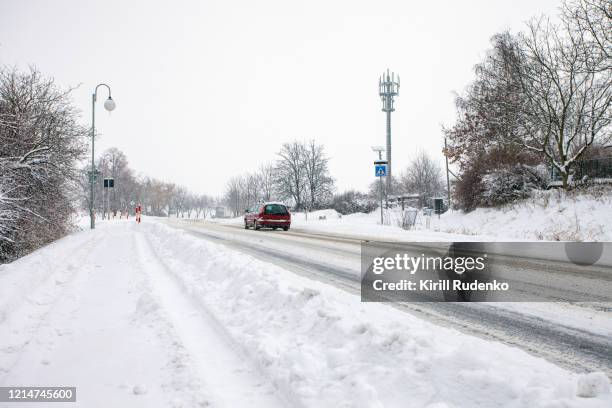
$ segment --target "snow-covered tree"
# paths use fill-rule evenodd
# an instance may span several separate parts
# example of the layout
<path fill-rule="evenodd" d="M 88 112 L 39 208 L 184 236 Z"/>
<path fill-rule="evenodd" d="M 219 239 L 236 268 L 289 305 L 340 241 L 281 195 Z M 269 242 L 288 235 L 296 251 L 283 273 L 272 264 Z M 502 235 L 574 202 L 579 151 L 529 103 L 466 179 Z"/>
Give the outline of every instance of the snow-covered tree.
<path fill-rule="evenodd" d="M 306 169 L 304 167 L 304 145 L 297 141 L 283 144 L 278 154 L 279 158 L 274 169 L 277 175 L 275 189 L 277 194 L 281 199 L 293 201 L 295 209 L 302 209 L 307 199 L 306 195 L 307 191 Z"/>
<path fill-rule="evenodd" d="M 452 127 L 444 129 L 449 145 L 445 152 L 451 161 L 459 165 L 461 175 L 456 189 L 468 208 L 476 192 L 481 191 L 482 177 L 493 170 L 519 164 L 546 163 L 557 170 L 564 187 L 568 188 L 572 169 L 587 153 L 592 146 L 610 146 L 612 134 L 611 130 L 612 72 L 610 65 L 610 28 L 611 24 L 609 2 L 597 0 L 574 0 L 564 4 L 560 21 L 556 24 L 544 17 L 530 21 L 525 32 L 515 35 L 504 33 L 495 35 L 492 40 L 492 47 L 481 64 L 476 65 L 476 78 L 463 95 L 457 98 L 458 118 Z"/>
<path fill-rule="evenodd" d="M 279 158 L 276 163 L 274 180 L 276 193 L 279 198 L 293 201 L 295 209 L 314 209 L 319 207 L 330 200 L 334 191 L 334 182 L 329 173 L 327 156 L 322 145 L 318 145 L 312 140 L 308 142 L 294 141 L 283 145 L 278 154 Z"/>
<path fill-rule="evenodd" d="M 77 113 L 70 98 L 70 90 L 60 90 L 51 79 L 45 78 L 34 67 L 25 73 L 13 68 L 0 68 L 0 262 L 10 261 L 64 235 L 71 227 L 71 216 L 74 210 L 73 204 L 79 175 L 77 162 L 86 152 L 85 137 L 88 131 L 77 123 Z"/>
<path fill-rule="evenodd" d="M 590 146 L 604 138 L 610 138 L 610 131 L 612 92 L 612 69 L 598 70 L 603 62 L 593 60 L 594 47 L 585 41 L 585 32 L 572 26 L 570 22 L 555 24 L 544 18 L 529 21 L 528 31 L 520 36 L 522 45 L 521 60 L 516 66 L 521 82 L 520 90 L 523 102 L 521 106 L 522 118 L 519 127 L 518 143 L 530 150 L 544 155 L 561 176 L 563 186 L 567 188 L 572 168 Z"/>

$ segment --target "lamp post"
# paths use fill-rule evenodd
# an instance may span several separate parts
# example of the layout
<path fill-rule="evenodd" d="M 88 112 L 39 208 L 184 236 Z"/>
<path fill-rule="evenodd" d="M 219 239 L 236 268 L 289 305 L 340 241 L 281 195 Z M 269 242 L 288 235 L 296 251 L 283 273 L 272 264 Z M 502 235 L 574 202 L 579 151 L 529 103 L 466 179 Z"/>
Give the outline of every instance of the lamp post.
<path fill-rule="evenodd" d="M 90 183 L 90 228 L 95 229 L 94 201 L 95 195 L 94 188 L 96 172 L 95 165 L 95 156 L 94 152 L 95 146 L 95 105 L 97 98 L 97 93 L 100 86 L 106 87 L 109 95 L 104 104 L 104 108 L 109 112 L 115 109 L 116 106 L 114 101 L 111 96 L 111 89 L 107 84 L 101 83 L 96 86 L 93 94 L 92 95 L 92 132 L 91 136 L 92 142 L 92 147 Z"/>

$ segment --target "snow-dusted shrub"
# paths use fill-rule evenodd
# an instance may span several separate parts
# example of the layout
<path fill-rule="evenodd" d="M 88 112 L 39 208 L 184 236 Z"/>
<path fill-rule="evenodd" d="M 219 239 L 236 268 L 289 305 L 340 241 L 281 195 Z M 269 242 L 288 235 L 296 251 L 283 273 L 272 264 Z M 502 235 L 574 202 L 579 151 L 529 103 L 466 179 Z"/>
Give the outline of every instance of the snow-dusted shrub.
<path fill-rule="evenodd" d="M 529 197 L 532 191 L 546 188 L 548 181 L 548 175 L 544 166 L 530 166 L 518 164 L 514 166 L 502 168 L 491 171 L 482 177 L 481 184 L 482 191 L 479 196 L 479 206 L 497 206 L 516 201 L 517 200 Z"/>
<path fill-rule="evenodd" d="M 373 199 L 366 194 L 353 190 L 351 190 L 334 196 L 332 203 L 332 208 L 343 215 L 355 213 L 368 213 L 377 208 L 377 201 Z"/>

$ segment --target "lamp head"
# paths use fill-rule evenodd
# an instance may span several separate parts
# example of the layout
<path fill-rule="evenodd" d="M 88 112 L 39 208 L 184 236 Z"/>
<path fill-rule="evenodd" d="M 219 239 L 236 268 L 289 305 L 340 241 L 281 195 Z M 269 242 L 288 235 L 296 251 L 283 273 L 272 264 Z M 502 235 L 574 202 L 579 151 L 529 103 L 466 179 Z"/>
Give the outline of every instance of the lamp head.
<path fill-rule="evenodd" d="M 109 96 L 107 100 L 105 101 L 104 106 L 105 109 L 110 112 L 114 110 L 116 106 L 115 101 Z"/>

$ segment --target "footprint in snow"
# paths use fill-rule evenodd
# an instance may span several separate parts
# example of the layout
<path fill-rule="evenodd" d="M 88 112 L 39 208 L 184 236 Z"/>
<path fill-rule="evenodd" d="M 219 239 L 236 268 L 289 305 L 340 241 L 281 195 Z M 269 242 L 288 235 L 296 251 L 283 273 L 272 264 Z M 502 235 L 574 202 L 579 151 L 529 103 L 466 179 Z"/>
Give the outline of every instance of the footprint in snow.
<path fill-rule="evenodd" d="M 133 388 L 133 394 L 138 395 L 142 395 L 146 393 L 147 391 L 144 385 L 135 385 Z"/>

